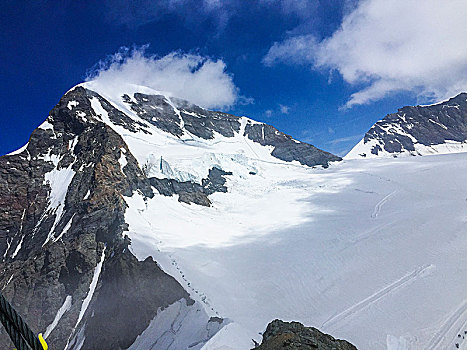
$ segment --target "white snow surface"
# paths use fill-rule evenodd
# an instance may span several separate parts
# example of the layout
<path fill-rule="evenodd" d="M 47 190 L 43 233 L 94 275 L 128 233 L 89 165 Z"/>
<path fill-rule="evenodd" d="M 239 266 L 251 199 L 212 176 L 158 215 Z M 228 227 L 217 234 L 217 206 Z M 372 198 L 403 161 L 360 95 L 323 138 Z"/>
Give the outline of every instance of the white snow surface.
<path fill-rule="evenodd" d="M 21 153 L 25 150 L 27 149 L 28 145 L 28 143 L 26 143 L 26 144 L 18 149 L 7 154 L 8 155 L 16 155 Z"/>
<path fill-rule="evenodd" d="M 198 350 L 202 348 L 208 339 L 223 326 L 216 322 L 212 322 L 207 325 L 209 318 L 200 303 L 196 302 L 192 305 L 187 305 L 186 300 L 181 299 L 163 310 L 159 310 L 156 316 L 151 322 L 147 329 L 142 333 L 127 350 L 157 350 L 161 349 L 172 350 L 188 349 L 193 350 Z"/>
<path fill-rule="evenodd" d="M 270 155 L 271 150 L 243 137 L 244 125 L 254 122 L 242 116 L 240 132 L 230 139 L 217 134 L 213 140 L 200 139 L 187 132 L 179 138 L 160 130 L 139 118 L 121 98 L 123 91 L 131 97 L 133 92 L 158 93 L 138 86 L 128 86 L 118 90 L 101 90 L 88 81 L 84 86 L 99 93 L 121 111 L 145 124 L 148 133 L 133 133 L 111 122 L 97 98 L 90 102 L 98 117 L 121 135 L 141 167 L 146 166 L 149 176 L 198 181 L 206 177 L 210 168 L 216 166 L 234 173 L 226 177 L 228 192 L 211 194 L 212 207 L 179 203 L 176 197 L 155 196 L 145 199 L 138 193 L 125 198 L 128 205 L 125 218 L 129 226 L 128 234 L 132 241 L 131 250 L 141 260 L 151 255 L 165 271 L 174 276 L 209 315 L 227 318 L 233 322 L 220 330 L 203 348 L 209 350 L 232 349 L 239 350 L 253 348 L 253 339 L 259 342 L 267 324 L 275 318 L 298 321 L 349 341 L 364 350 L 427 350 L 455 348 L 458 333 L 467 328 L 467 237 L 465 233 L 467 221 L 467 153 L 462 153 L 417 157 L 383 158 L 367 160 L 349 159 L 332 165 L 327 169 L 308 167 L 281 161 Z"/>
<path fill-rule="evenodd" d="M 105 98 L 115 107 L 134 119 L 146 125 L 147 134 L 142 132 L 136 133 L 131 132 L 121 126 L 113 124 L 97 98 L 91 98 L 91 105 L 98 117 L 122 136 L 141 167 L 149 166 L 150 171 L 148 175 L 163 178 L 172 178 L 181 181 L 193 180 L 199 182 L 207 176 L 210 168 L 217 166 L 227 171 L 237 170 L 237 175 L 245 177 L 251 171 L 255 172 L 258 162 L 267 162 L 300 165 L 296 161 L 289 163 L 279 160 L 271 155 L 273 148 L 268 146 L 263 146 L 252 141 L 243 135 L 247 123 L 258 123 L 246 117 L 239 118 L 241 125 L 240 131 L 233 137 L 225 137 L 216 133 L 214 139 L 207 140 L 194 136 L 186 130 L 184 135 L 180 137 L 165 132 L 137 116 L 128 104 L 124 103 L 121 97 L 124 93 L 132 97 L 135 92 L 140 92 L 148 94 L 162 94 L 178 115 L 180 113 L 167 94 L 144 87 L 131 85 L 115 90 L 99 90 L 100 86 L 95 86 L 93 81 L 82 84 L 84 87 L 95 91 Z"/>
<path fill-rule="evenodd" d="M 67 107 L 70 111 L 71 110 L 78 105 L 79 105 L 79 102 L 77 101 L 69 101 L 67 105 Z"/>
<path fill-rule="evenodd" d="M 61 219 L 65 205 L 65 201 L 68 188 L 76 172 L 72 169 L 73 163 L 66 168 L 57 169 L 57 167 L 45 174 L 44 184 L 48 183 L 50 185 L 51 189 L 49 196 L 49 205 L 46 212 L 55 213 L 55 219 L 51 229 L 43 245 L 45 245 L 54 235 L 54 231 Z"/>
<path fill-rule="evenodd" d="M 118 159 L 122 172 L 123 170 L 123 169 L 127 164 L 128 163 L 125 155 L 125 151 L 122 147 L 121 152 L 121 154 L 119 160 Z"/>
<path fill-rule="evenodd" d="M 231 319 L 233 323 L 224 328 L 206 344 L 205 349 L 247 349 L 253 346 L 251 339 L 261 340 L 260 333 L 272 319 L 295 320 L 352 342 L 360 349 L 453 349 L 458 335 L 467 326 L 467 236 L 465 232 L 467 221 L 467 185 L 464 175 L 467 171 L 467 153 L 426 157 L 344 161 L 325 170 L 266 163 L 259 164 L 259 174 L 248 179 L 232 176 L 228 182 L 229 192 L 212 194 L 213 208 L 178 203 L 176 198 L 157 196 L 144 202 L 138 193 L 126 200 L 129 205 L 126 215 L 133 251 L 140 260 L 151 255 L 195 297 L 204 303 L 208 312 Z"/>
<path fill-rule="evenodd" d="M 37 127 L 44 130 L 54 130 L 53 127 L 53 125 L 47 120 L 45 120 L 42 124 Z"/>

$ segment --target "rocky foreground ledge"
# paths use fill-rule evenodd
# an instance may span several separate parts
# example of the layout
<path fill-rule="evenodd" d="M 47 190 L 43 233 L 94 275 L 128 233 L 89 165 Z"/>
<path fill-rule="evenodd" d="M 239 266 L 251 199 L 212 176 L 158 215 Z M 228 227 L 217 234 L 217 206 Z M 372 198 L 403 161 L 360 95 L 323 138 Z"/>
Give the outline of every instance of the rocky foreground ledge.
<path fill-rule="evenodd" d="M 358 350 L 355 346 L 344 340 L 336 339 L 329 335 L 321 332 L 317 329 L 312 327 L 306 327 L 302 324 L 298 322 L 285 322 L 277 319 L 268 324 L 267 328 L 264 334 L 262 343 L 254 348 L 254 350 L 341 350 Z"/>

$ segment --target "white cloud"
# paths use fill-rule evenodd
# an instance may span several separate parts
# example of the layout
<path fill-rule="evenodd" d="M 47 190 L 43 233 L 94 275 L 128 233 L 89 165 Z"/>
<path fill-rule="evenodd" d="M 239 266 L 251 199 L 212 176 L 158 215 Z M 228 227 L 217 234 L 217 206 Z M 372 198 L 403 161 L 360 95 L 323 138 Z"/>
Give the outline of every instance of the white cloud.
<path fill-rule="evenodd" d="M 87 80 L 93 80 L 104 86 L 119 86 L 127 84 L 143 85 L 159 91 L 166 92 L 176 97 L 182 98 L 206 108 L 221 107 L 230 107 L 239 99 L 238 90 L 233 82 L 232 76 L 226 72 L 226 65 L 222 60 L 205 57 L 195 54 L 186 54 L 178 52 L 174 52 L 162 57 L 145 54 L 146 45 L 142 47 L 131 49 L 122 47 L 119 52 L 108 57 L 105 61 L 101 61 L 88 75 Z M 249 100 L 241 96 L 242 101 Z"/>
<path fill-rule="evenodd" d="M 290 107 L 286 105 L 278 104 L 278 108 L 271 109 L 267 109 L 264 113 L 266 117 L 270 117 L 274 114 L 280 113 L 283 114 L 288 114 L 290 110 Z"/>
<path fill-rule="evenodd" d="M 352 94 L 346 106 L 368 103 L 382 98 L 393 92 L 402 91 L 410 91 L 427 100 L 437 100 L 452 96 L 467 89 L 467 22 L 465 18 L 467 11 L 467 0 L 361 0 L 356 8 L 345 16 L 339 29 L 331 36 L 319 42 L 313 35 L 303 35 L 292 37 L 271 47 L 263 62 L 268 65 L 285 62 L 312 64 L 315 69 L 329 69 L 338 71 L 346 82 L 356 86 L 359 90 Z"/>
<path fill-rule="evenodd" d="M 294 63 L 297 64 L 314 62 L 316 54 L 316 52 L 312 49 L 317 47 L 318 43 L 316 39 L 313 35 L 299 35 L 301 36 L 292 37 L 280 43 L 276 42 L 269 50 L 267 54 L 263 59 L 263 63 L 268 66 L 271 66 L 280 62 Z"/>
<path fill-rule="evenodd" d="M 279 104 L 279 108 L 281 113 L 284 114 L 288 114 L 290 109 L 290 107 L 285 105 Z"/>

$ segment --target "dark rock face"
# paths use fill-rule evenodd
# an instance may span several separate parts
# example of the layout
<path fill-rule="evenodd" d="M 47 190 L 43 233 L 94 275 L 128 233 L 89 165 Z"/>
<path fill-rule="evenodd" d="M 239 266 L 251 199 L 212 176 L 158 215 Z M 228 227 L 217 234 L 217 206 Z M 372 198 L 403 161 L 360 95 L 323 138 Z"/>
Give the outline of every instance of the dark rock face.
<path fill-rule="evenodd" d="M 225 185 L 226 181 L 225 176 L 232 175 L 232 172 L 226 172 L 221 169 L 214 167 L 209 170 L 208 178 L 202 180 L 202 185 L 204 192 L 208 195 L 212 194 L 216 192 L 220 192 L 227 193 L 227 188 Z"/>
<path fill-rule="evenodd" d="M 341 158 L 319 149 L 311 145 L 293 140 L 291 136 L 285 134 L 280 132 L 272 126 L 265 124 L 248 124 L 245 129 L 245 135 L 253 141 L 259 143 L 264 146 L 275 146 L 271 154 L 275 157 L 282 160 L 290 162 L 295 160 L 304 165 L 311 166 L 315 166 L 320 165 L 324 167 L 328 167 L 330 161 L 340 161 Z"/>
<path fill-rule="evenodd" d="M 131 133 L 152 133 L 149 124 L 178 137 L 187 133 L 205 139 L 212 139 L 218 134 L 228 137 L 235 137 L 241 130 L 241 119 L 228 114 L 208 111 L 181 100 L 141 94 L 125 95 L 121 98 L 141 119 L 127 115 L 97 93 L 80 86 L 68 92 L 50 112 L 47 122 L 33 132 L 26 148 L 18 153 L 0 157 L 0 287 L 5 296 L 25 319 L 35 332 L 46 332 L 48 344 L 54 349 L 126 349 L 155 321 L 160 312 L 175 305 L 183 305 L 185 313 L 200 314 L 204 312 L 175 279 L 166 274 L 151 258 L 139 262 L 129 249 L 129 241 L 124 234 L 128 227 L 125 221 L 126 202 L 124 198 L 137 192 L 145 198 L 178 195 L 181 202 L 210 206 L 209 196 L 216 192 L 227 192 L 226 179 L 231 174 L 228 169 L 210 168 L 208 176 L 199 183 L 169 179 L 149 178 L 121 136 L 97 114 L 93 106 L 97 101 L 111 122 Z M 328 162 L 340 159 L 309 145 L 297 142 L 269 126 L 261 124 L 262 130 L 251 124 L 243 134 L 255 142 L 274 147 L 273 155 L 286 161 L 299 160 L 302 164 L 327 166 Z M 197 326 L 206 331 L 202 339 L 186 339 L 193 344 L 201 345 L 223 326 L 222 319 L 210 320 L 204 316 Z M 0 348 L 12 348 L 4 331 L 0 328 Z"/>
<path fill-rule="evenodd" d="M 192 134 L 201 138 L 210 139 L 214 138 L 214 131 L 228 137 L 234 136 L 234 131 L 238 131 L 240 127 L 239 118 L 229 114 L 205 110 L 184 100 L 174 98 L 171 104 L 163 95 L 148 95 L 135 92 L 133 100 L 128 95 L 124 95 L 123 101 L 129 104 L 132 110 L 136 112 L 138 116 L 155 126 L 164 131 L 180 137 L 184 134 L 183 127 Z"/>
<path fill-rule="evenodd" d="M 172 98 L 170 103 L 163 95 L 148 95 L 136 93 L 133 99 L 127 95 L 123 95 L 123 101 L 143 119 L 164 131 L 179 137 L 183 134 L 183 128 L 193 135 L 205 139 L 214 139 L 214 132 L 226 137 L 232 137 L 241 130 L 240 117 L 225 113 L 207 110 L 180 99 Z M 281 132 L 269 125 L 261 123 L 248 123 L 242 136 L 246 136 L 251 140 L 265 146 L 273 146 L 274 148 L 271 154 L 278 159 L 290 162 L 295 160 L 306 166 L 328 166 L 330 161 L 341 161 L 341 158 L 319 149 L 309 144 L 293 140 L 292 137 Z"/>
<path fill-rule="evenodd" d="M 142 118 L 162 130 L 177 136 L 180 136 L 184 133 L 180 126 L 181 120 L 172 107 L 167 101 L 164 96 L 158 95 L 148 95 L 137 93 L 133 95 L 136 102 L 133 102 L 126 94 L 124 98 L 135 112 Z M 155 110 L 154 106 L 160 107 Z"/>
<path fill-rule="evenodd" d="M 128 250 L 129 241 L 124 236 L 126 225 L 124 221 L 126 206 L 123 196 L 131 196 L 136 190 L 148 197 L 154 196 L 150 181 L 142 172 L 137 162 L 121 137 L 97 117 L 90 105 L 93 98 L 97 98 L 114 122 L 130 130 L 139 130 L 142 126 L 119 111 L 97 94 L 79 87 L 67 93 L 50 113 L 47 124 L 34 131 L 25 150 L 18 154 L 0 157 L 0 289 L 35 332 L 50 330 L 47 340 L 51 348 L 63 350 L 68 343 L 67 349 L 124 349 L 131 345 L 139 334 L 146 329 L 159 310 L 182 300 L 190 307 L 194 302 L 180 284 L 172 277 L 168 275 L 152 260 L 138 261 Z M 0 348 L 12 348 L 6 333 L 0 329 Z M 54 327 L 50 328 L 58 314 L 58 310 L 65 307 L 65 311 Z M 123 168 L 119 161 L 122 156 L 127 160 Z M 88 306 L 83 302 L 87 297 L 89 302 Z"/>
<path fill-rule="evenodd" d="M 108 258 L 105 269 L 101 276 L 102 284 L 97 297 L 90 307 L 93 313 L 85 328 L 85 341 L 82 348 L 93 349 L 103 348 L 103 343 L 107 349 L 126 349 L 133 343 L 137 335 L 143 332 L 156 313 L 159 308 L 163 309 L 184 298 L 188 305 L 194 305 L 188 294 L 173 278 L 162 271 L 150 257 L 140 263 L 123 245 L 120 251 L 115 252 L 114 256 Z"/>
<path fill-rule="evenodd" d="M 166 196 L 171 196 L 175 194 L 188 193 L 199 192 L 203 192 L 203 188 L 198 184 L 188 181 L 184 182 L 180 182 L 176 180 L 172 179 L 166 179 L 150 178 L 150 183 L 158 189 L 160 193 Z"/>
<path fill-rule="evenodd" d="M 203 179 L 201 185 L 190 181 L 181 182 L 174 179 L 161 179 L 154 177 L 149 178 L 150 184 L 157 189 L 160 194 L 166 196 L 179 195 L 179 201 L 189 204 L 192 203 L 205 206 L 210 206 L 211 202 L 208 197 L 210 195 L 216 192 L 227 192 L 227 187 L 225 186 L 226 180 L 224 176 L 233 174 L 230 172 L 226 172 L 218 168 L 214 167 L 209 170 L 209 174 L 207 178 Z"/>
<path fill-rule="evenodd" d="M 407 106 L 399 109 L 397 113 L 390 114 L 380 121 L 375 124 L 364 136 L 364 144 L 374 140 L 378 142 L 369 152 L 376 155 L 383 151 L 396 155 L 401 152 L 408 151 L 416 155 L 415 144 L 427 146 L 442 144 L 448 140 L 462 142 L 467 141 L 467 93 L 462 93 L 457 96 L 445 102 L 439 104 L 428 106 Z"/>
<path fill-rule="evenodd" d="M 123 127 L 131 132 L 139 132 L 148 133 L 145 128 L 144 124 L 129 117 L 124 113 L 113 107 L 108 101 L 103 98 L 98 94 L 90 90 L 86 90 L 87 97 L 95 98 L 99 101 L 101 105 L 107 113 L 111 121 L 115 124 Z M 127 98 L 129 96 L 125 95 Z M 126 97 L 121 97 L 124 99 Z"/>
<path fill-rule="evenodd" d="M 186 129 L 193 134 L 204 139 L 209 139 L 214 137 L 213 132 L 216 132 L 226 137 L 233 137 L 235 132 L 239 132 L 240 126 L 239 117 L 230 114 L 219 112 L 206 110 L 198 106 L 192 104 L 184 100 L 175 98 L 174 101 L 176 107 L 180 109 L 181 113 Z"/>
<path fill-rule="evenodd" d="M 357 348 L 345 340 L 341 340 L 335 339 L 331 336 L 323 333 L 312 327 L 306 327 L 302 324 L 297 322 L 284 322 L 280 320 L 274 320 L 268 325 L 263 337 L 262 344 L 254 348 L 256 350 L 277 350 L 281 349 L 288 350 L 356 350 Z"/>

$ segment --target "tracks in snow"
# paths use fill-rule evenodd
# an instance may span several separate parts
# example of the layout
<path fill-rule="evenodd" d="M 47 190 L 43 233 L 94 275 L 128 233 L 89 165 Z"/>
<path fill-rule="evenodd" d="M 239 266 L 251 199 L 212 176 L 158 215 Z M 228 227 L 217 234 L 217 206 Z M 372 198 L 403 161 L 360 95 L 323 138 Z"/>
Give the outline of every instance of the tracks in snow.
<path fill-rule="evenodd" d="M 196 296 L 206 307 L 208 309 L 215 313 L 216 316 L 219 316 L 219 313 L 214 308 L 209 301 L 207 296 L 202 292 L 194 288 L 189 280 L 185 276 L 184 272 L 179 265 L 177 261 L 171 254 L 167 254 L 168 259 L 169 258 L 172 265 L 180 275 L 181 278 L 184 282 L 186 286 L 182 286 L 190 295 L 192 297 Z M 157 232 L 157 229 L 153 227 L 151 223 L 143 214 L 147 207 L 147 203 L 145 203 L 145 209 L 138 209 L 138 212 L 142 220 L 146 222 L 150 228 L 152 232 Z M 158 253 L 163 254 L 161 250 L 156 245 L 156 249 Z M 159 244 L 163 243 L 160 239 Z M 174 274 L 172 277 L 176 277 Z"/>
<path fill-rule="evenodd" d="M 447 342 L 451 343 L 452 347 L 454 348 L 454 336 L 457 340 L 457 333 L 463 333 L 465 328 L 467 325 L 467 300 L 463 300 L 465 301 L 459 305 L 458 308 L 453 311 L 443 323 L 438 331 L 434 335 L 427 346 L 425 350 L 437 350 L 446 349 L 448 346 Z M 448 338 L 449 332 L 455 328 L 456 331 L 451 338 Z"/>
<path fill-rule="evenodd" d="M 384 198 L 375 205 L 373 212 L 371 215 L 371 218 L 377 218 L 383 206 L 397 191 L 394 191 L 392 192 L 384 197 Z"/>
<path fill-rule="evenodd" d="M 219 316 L 219 314 L 210 303 L 206 295 L 203 293 L 194 288 L 186 277 L 183 271 L 178 264 L 178 263 L 170 254 L 169 257 L 171 261 L 171 263 L 176 269 L 180 274 L 182 280 L 186 283 L 187 289 L 190 289 L 193 293 L 197 295 L 200 301 L 206 305 L 206 307 L 216 314 L 216 316 Z M 193 297 L 193 294 L 190 295 Z"/>
<path fill-rule="evenodd" d="M 330 318 L 321 325 L 322 328 L 328 327 L 332 327 L 346 319 L 352 316 L 366 308 L 385 297 L 396 290 L 402 287 L 421 276 L 426 272 L 434 267 L 434 265 L 428 265 L 422 266 L 411 272 L 399 279 L 383 288 L 370 296 L 355 304 L 347 309 L 336 315 Z"/>

